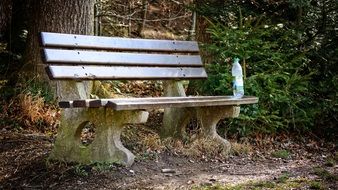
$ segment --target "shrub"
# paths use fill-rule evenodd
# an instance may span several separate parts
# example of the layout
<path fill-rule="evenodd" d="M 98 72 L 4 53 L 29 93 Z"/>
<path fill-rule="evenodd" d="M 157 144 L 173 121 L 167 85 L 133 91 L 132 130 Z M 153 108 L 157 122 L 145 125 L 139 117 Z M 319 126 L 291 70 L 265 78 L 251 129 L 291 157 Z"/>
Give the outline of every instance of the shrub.
<path fill-rule="evenodd" d="M 220 95 L 231 95 L 231 65 L 233 57 L 240 57 L 242 61 L 242 65 L 245 77 L 245 90 L 246 94 L 260 97 L 258 105 L 254 105 L 242 106 L 240 117 L 232 122 L 230 126 L 229 132 L 244 136 L 254 132 L 274 133 L 281 130 L 299 130 L 306 129 L 313 124 L 313 113 L 306 110 L 312 100 L 309 96 L 308 88 L 309 82 L 312 73 L 308 73 L 304 72 L 304 68 L 309 61 L 303 53 L 297 49 L 297 33 L 293 30 L 286 30 L 280 25 L 268 25 L 255 23 L 254 26 L 251 20 L 242 27 L 230 27 L 219 23 L 213 24 L 209 30 L 213 43 L 205 45 L 205 49 L 214 57 L 214 62 L 207 67 L 209 76 L 208 80 L 201 85 L 200 91 L 205 94 Z"/>
<path fill-rule="evenodd" d="M 260 98 L 258 105 L 242 106 L 240 118 L 230 121 L 229 133 L 243 136 L 254 133 L 275 133 L 280 131 L 313 132 L 318 135 L 328 137 L 334 141 L 337 137 L 337 101 L 337 73 L 336 69 L 337 57 L 337 37 L 334 24 L 338 15 L 337 8 L 337 2 L 331 1 L 299 1 L 292 0 L 283 2 L 263 1 L 252 3 L 252 1 L 231 1 L 225 2 L 226 6 L 217 6 L 217 4 L 206 1 L 203 6 L 196 7 L 198 12 L 211 20 L 209 31 L 212 43 L 204 44 L 206 55 L 211 57 L 213 62 L 208 65 L 209 80 L 201 85 L 190 85 L 190 91 L 207 94 L 228 95 L 232 94 L 231 89 L 231 58 L 241 57 L 245 78 L 245 90 L 247 95 L 254 95 Z M 205 60 L 210 60 L 208 56 Z"/>

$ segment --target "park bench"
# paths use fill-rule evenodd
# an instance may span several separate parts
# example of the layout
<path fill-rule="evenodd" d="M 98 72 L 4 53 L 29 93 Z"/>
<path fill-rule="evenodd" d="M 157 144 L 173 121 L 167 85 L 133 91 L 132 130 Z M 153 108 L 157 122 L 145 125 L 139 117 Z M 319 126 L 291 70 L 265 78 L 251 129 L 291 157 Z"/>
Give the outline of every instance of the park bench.
<path fill-rule="evenodd" d="M 118 162 L 125 165 L 132 165 L 135 156 L 121 144 L 120 136 L 124 125 L 130 124 L 143 123 L 147 121 L 148 115 L 147 109 L 165 109 L 161 135 L 166 136 L 180 136 L 182 130 L 189 122 L 191 118 L 197 118 L 201 126 L 201 137 L 210 138 L 217 141 L 228 150 L 230 146 L 229 142 L 216 133 L 216 124 L 222 119 L 228 117 L 238 117 L 240 104 L 253 104 L 258 102 L 258 98 L 247 96 L 237 99 L 230 96 L 186 96 L 181 80 L 202 79 L 208 78 L 202 62 L 197 42 L 191 41 L 159 40 L 93 36 L 42 32 L 41 37 L 42 56 L 46 67 L 47 74 L 51 80 L 56 80 L 59 104 L 62 109 L 60 126 L 55 144 L 50 156 L 53 159 L 83 163 L 100 162 Z M 164 88 L 164 97 L 128 98 L 102 99 L 89 99 L 88 92 L 91 85 L 87 85 L 89 80 L 163 80 Z M 81 130 L 89 121 L 96 126 L 96 137 L 90 145 L 86 146 L 82 145 L 80 140 Z"/>

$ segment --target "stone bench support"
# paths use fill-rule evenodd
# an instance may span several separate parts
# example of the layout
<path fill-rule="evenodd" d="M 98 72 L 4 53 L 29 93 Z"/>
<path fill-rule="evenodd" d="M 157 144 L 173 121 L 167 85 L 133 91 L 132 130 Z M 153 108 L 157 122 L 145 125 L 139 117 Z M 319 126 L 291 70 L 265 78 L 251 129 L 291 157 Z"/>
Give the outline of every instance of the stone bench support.
<path fill-rule="evenodd" d="M 231 106 L 192 107 L 186 108 L 168 108 L 164 110 L 163 126 L 161 129 L 160 134 L 162 138 L 172 137 L 177 138 L 184 138 L 185 129 L 189 122 L 194 118 L 196 118 L 201 128 L 199 138 L 211 139 L 221 146 L 224 146 L 224 154 L 226 157 L 231 148 L 230 143 L 224 138 L 223 138 L 217 134 L 217 130 L 216 128 L 217 124 L 221 119 L 238 117 L 240 112 L 240 107 L 231 105 Z M 175 81 L 166 81 L 164 84 L 164 96 L 186 96 L 184 89 L 181 82 Z"/>
<path fill-rule="evenodd" d="M 126 124 L 134 124 L 147 122 L 148 112 L 136 110 L 137 111 L 115 111 L 111 109 L 101 107 L 103 108 L 88 108 L 66 109 L 62 111 L 61 125 L 59 129 L 57 138 L 53 149 L 50 155 L 50 159 L 87 164 L 97 162 L 117 163 L 129 166 L 133 163 L 135 156 L 127 149 L 123 145 L 120 139 L 121 132 Z M 82 128 L 90 121 L 95 127 L 95 138 L 92 143 L 86 146 L 82 144 L 80 139 Z"/>

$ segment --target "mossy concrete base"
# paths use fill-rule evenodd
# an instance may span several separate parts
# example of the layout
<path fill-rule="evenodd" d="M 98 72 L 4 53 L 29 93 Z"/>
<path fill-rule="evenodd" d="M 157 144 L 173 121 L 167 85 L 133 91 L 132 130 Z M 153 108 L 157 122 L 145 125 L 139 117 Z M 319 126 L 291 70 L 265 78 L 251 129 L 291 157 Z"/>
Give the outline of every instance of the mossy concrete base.
<path fill-rule="evenodd" d="M 202 107 L 196 108 L 196 116 L 201 126 L 200 138 L 212 139 L 216 141 L 219 146 L 224 146 L 223 153 L 222 151 L 223 156 L 227 156 L 230 152 L 231 146 L 230 142 L 218 135 L 217 130 L 217 124 L 221 119 L 228 118 L 238 117 L 240 111 L 240 107 L 238 106 L 218 106 L 214 107 Z"/>
<path fill-rule="evenodd" d="M 187 125 L 191 120 L 191 119 L 196 118 L 201 126 L 201 132 L 199 136 L 201 138 L 212 139 L 217 142 L 220 146 L 224 146 L 224 154 L 225 156 L 229 153 L 231 146 L 228 141 L 217 134 L 216 125 L 221 119 L 238 117 L 240 110 L 240 106 L 214 106 L 210 107 L 201 107 L 179 108 L 167 108 L 164 113 L 163 120 L 163 125 L 161 129 L 160 134 L 161 138 L 173 137 L 176 138 L 183 138 L 185 134 L 185 129 Z M 166 81 L 164 84 L 164 96 L 186 96 L 182 83 L 178 81 Z"/>
<path fill-rule="evenodd" d="M 185 129 L 187 125 L 191 120 L 191 119 L 196 118 L 200 127 L 200 132 L 198 136 L 200 139 L 205 138 L 206 140 L 211 139 L 216 142 L 220 146 L 224 146 L 222 155 L 227 156 L 231 148 L 230 143 L 224 138 L 218 135 L 217 130 L 217 124 L 221 119 L 239 117 L 240 107 L 238 106 L 214 106 L 212 107 L 201 107 L 180 109 L 175 111 L 169 112 L 171 117 L 170 118 L 169 114 L 164 116 L 169 117 L 162 121 L 164 125 L 162 131 L 165 131 L 165 134 L 160 137 L 170 137 L 171 133 L 173 138 L 184 138 L 185 133 Z"/>
<path fill-rule="evenodd" d="M 97 162 L 119 163 L 128 166 L 132 165 L 135 156 L 127 149 L 123 145 L 120 139 L 121 132 L 124 125 L 128 124 L 143 123 L 147 121 L 148 116 L 148 112 L 142 111 L 115 111 L 109 108 L 74 108 L 70 109 L 64 109 L 62 113 L 61 124 L 55 144 L 51 154 L 50 155 L 50 159 L 87 164 Z M 90 121 L 96 128 L 96 136 L 92 143 L 85 147 L 81 142 L 80 138 L 82 129 Z"/>
<path fill-rule="evenodd" d="M 182 125 L 187 124 L 190 120 L 192 115 L 188 108 L 166 108 L 164 111 L 163 122 L 163 126 L 160 130 L 160 134 L 161 138 L 173 137 L 178 138 L 182 138 L 183 132 L 182 134 L 181 128 L 182 130 Z M 164 90 L 164 96 L 169 97 L 182 97 L 186 96 L 184 88 L 181 81 L 175 81 L 171 80 L 169 81 L 165 81 L 163 82 Z"/>

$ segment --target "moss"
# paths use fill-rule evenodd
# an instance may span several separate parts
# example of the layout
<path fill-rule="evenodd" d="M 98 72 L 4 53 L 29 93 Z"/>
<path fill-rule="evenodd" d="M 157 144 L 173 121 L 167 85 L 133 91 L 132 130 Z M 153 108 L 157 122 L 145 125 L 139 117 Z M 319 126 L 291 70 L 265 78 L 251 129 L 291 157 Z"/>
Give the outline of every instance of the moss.
<path fill-rule="evenodd" d="M 261 189 L 264 188 L 273 188 L 277 185 L 276 184 L 270 181 L 260 181 L 262 182 L 257 182 L 251 185 L 254 187 L 257 187 Z"/>
<path fill-rule="evenodd" d="M 271 155 L 276 158 L 279 158 L 286 159 L 290 156 L 290 152 L 286 150 L 277 150 L 279 151 L 272 152 L 272 154 Z"/>
<path fill-rule="evenodd" d="M 337 181 L 338 179 L 338 175 L 330 173 L 330 172 L 323 168 L 319 167 L 315 167 L 314 169 L 314 173 L 321 178 L 327 181 Z"/>
<path fill-rule="evenodd" d="M 277 182 L 280 183 L 285 183 L 289 178 L 289 174 L 287 173 L 285 173 L 283 174 L 277 178 Z"/>
<path fill-rule="evenodd" d="M 334 162 L 338 162 L 338 152 L 335 152 L 334 158 L 332 158 L 336 161 Z"/>
<path fill-rule="evenodd" d="M 191 189 L 193 190 L 242 190 L 244 186 L 240 185 L 227 185 L 215 184 L 213 185 L 208 185 L 196 186 Z"/>
<path fill-rule="evenodd" d="M 191 189 L 196 190 L 259 190 L 264 189 L 279 190 L 300 189 L 309 189 L 307 188 L 316 189 L 325 189 L 325 187 L 322 183 L 312 180 L 305 178 L 291 179 L 287 176 L 283 175 L 279 177 L 277 181 L 250 181 L 246 183 L 233 185 L 224 185 L 220 184 L 196 186 Z"/>
<path fill-rule="evenodd" d="M 335 160 L 330 158 L 331 159 L 326 160 L 325 165 L 325 166 L 329 167 L 333 167 L 335 165 L 336 161 Z"/>
<path fill-rule="evenodd" d="M 322 190 L 327 189 L 325 187 L 321 182 L 317 181 L 312 181 L 311 183 L 310 181 L 309 188 L 312 189 L 318 190 Z"/>
<path fill-rule="evenodd" d="M 231 152 L 234 155 L 246 155 L 250 153 L 251 151 L 252 153 L 252 148 L 250 144 L 244 144 L 236 143 L 232 143 Z"/>

